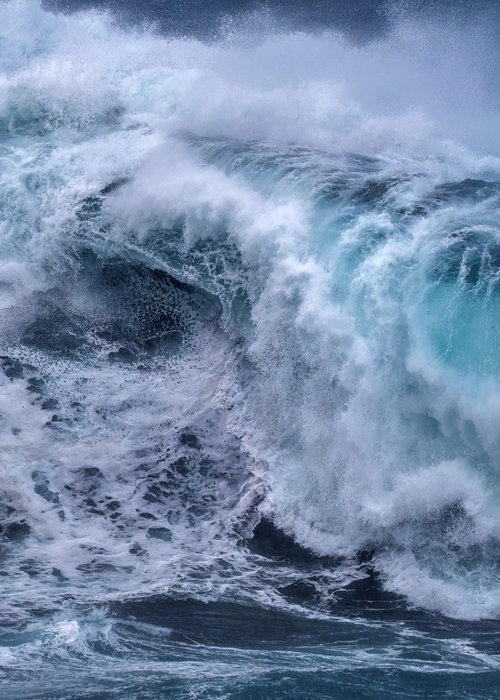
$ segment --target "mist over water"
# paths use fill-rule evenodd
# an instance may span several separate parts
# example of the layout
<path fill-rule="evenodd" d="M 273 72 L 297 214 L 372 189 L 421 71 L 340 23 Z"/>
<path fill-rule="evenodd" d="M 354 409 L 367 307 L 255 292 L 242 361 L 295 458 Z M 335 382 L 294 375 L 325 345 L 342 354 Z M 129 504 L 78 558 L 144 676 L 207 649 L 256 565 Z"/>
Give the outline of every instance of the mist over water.
<path fill-rule="evenodd" d="M 351 697 L 491 697 L 498 680 L 500 631 L 499 386 L 500 179 L 497 9 L 486 3 L 382 5 L 372 3 L 256 6 L 145 3 L 143 7 L 15 0 L 0 5 L 0 518 L 3 629 L 0 634 L 0 683 L 4 697 L 222 697 L 226 698 Z"/>

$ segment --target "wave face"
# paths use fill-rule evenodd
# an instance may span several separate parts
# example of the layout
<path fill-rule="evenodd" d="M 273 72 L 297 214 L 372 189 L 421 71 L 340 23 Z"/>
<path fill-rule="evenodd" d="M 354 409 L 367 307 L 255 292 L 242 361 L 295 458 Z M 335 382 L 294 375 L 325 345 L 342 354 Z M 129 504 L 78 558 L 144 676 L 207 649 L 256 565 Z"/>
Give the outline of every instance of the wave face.
<path fill-rule="evenodd" d="M 336 33 L 263 32 L 255 16 L 217 41 L 160 36 L 151 29 L 124 29 L 109 15 L 92 11 L 68 15 L 49 12 L 31 0 L 0 5 L 0 462 L 1 608 L 7 627 L 0 640 L 4 697 L 70 697 L 76 673 L 86 698 L 121 687 L 121 697 L 297 697 L 333 697 L 345 687 L 412 694 L 412 674 L 431 674 L 426 696 L 460 668 L 456 697 L 491 697 L 473 677 L 498 668 L 496 619 L 500 616 L 500 381 L 500 172 L 495 38 L 484 17 L 467 28 L 399 17 L 385 37 L 356 45 Z M 34 690 L 32 670 L 45 669 Z M 461 628 L 461 620 L 491 620 Z"/>

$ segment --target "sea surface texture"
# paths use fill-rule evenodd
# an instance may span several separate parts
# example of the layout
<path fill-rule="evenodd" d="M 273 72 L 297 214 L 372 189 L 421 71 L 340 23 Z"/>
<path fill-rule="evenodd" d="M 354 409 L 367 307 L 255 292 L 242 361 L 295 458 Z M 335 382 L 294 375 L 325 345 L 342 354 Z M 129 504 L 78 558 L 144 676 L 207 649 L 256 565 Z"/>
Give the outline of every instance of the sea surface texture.
<path fill-rule="evenodd" d="M 500 115 L 498 7 L 497 3 L 278 2 L 264 8 L 255 3 L 70 2 L 13 0 L 0 3 L 0 695 L 4 700 L 71 699 L 286 700 L 290 699 L 500 698 Z"/>

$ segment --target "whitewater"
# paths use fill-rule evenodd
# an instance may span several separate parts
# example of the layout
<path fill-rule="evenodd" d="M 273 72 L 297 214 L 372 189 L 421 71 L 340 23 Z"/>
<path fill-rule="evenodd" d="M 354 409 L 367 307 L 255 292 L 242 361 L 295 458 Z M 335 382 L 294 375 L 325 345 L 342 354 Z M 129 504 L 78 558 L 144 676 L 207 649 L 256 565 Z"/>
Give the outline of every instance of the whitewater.
<path fill-rule="evenodd" d="M 364 43 L 330 30 L 310 32 L 283 29 L 263 11 L 223 25 L 216 38 L 168 37 L 151 24 L 130 27 L 106 11 L 52 12 L 34 0 L 14 0 L 0 5 L 0 605 L 0 686 L 4 698 L 146 698 L 493 697 L 498 683 L 500 628 L 500 165 L 496 30 L 485 18 L 469 27 L 445 18 L 425 20 L 394 13 L 388 33 Z"/>

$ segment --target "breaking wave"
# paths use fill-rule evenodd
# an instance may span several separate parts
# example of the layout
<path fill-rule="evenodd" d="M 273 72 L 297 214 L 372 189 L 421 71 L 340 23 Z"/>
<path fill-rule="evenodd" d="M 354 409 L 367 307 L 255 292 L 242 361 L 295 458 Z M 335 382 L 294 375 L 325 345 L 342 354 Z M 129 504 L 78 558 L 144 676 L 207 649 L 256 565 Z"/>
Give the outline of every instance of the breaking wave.
<path fill-rule="evenodd" d="M 33 590 L 41 610 L 63 609 L 66 601 L 100 603 L 164 593 L 210 601 L 249 602 L 311 614 L 334 612 L 337 592 L 370 573 L 414 605 L 468 620 L 499 616 L 500 313 L 500 161 L 496 155 L 497 100 L 490 89 L 487 32 L 451 27 L 444 45 L 430 26 L 397 22 L 390 36 L 358 46 L 334 33 L 233 33 L 218 43 L 159 36 L 152 31 L 125 29 L 104 13 L 52 14 L 25 0 L 0 6 L 0 340 L 3 371 L 0 376 L 2 574 L 10 578 L 1 606 L 16 620 L 31 619 Z M 257 541 L 264 530 L 298 548 L 298 556 L 270 560 Z M 299 581 L 310 592 L 300 600 L 289 593 Z M 57 622 L 61 634 L 73 635 L 70 623 Z"/>

